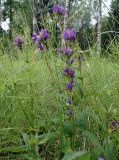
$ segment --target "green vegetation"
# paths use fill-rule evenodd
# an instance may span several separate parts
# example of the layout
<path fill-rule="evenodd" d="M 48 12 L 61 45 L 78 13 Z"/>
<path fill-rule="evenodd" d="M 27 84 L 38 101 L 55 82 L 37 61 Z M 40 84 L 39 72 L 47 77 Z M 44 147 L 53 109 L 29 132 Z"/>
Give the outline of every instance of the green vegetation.
<path fill-rule="evenodd" d="M 42 158 L 44 157 L 50 159 L 57 159 L 63 156 L 62 154 L 70 152 L 71 148 L 68 139 L 64 139 L 64 135 L 68 134 L 69 136 L 72 132 L 70 121 L 62 122 L 65 130 L 61 131 L 60 120 L 61 120 L 60 109 L 63 109 L 65 105 L 64 99 L 60 93 L 64 85 L 61 70 L 63 66 L 61 61 L 53 53 L 49 51 L 50 59 L 48 59 L 48 63 L 51 67 L 50 72 L 44 57 L 43 53 L 37 53 L 36 56 L 35 61 L 32 60 L 32 54 L 29 49 L 29 61 L 26 61 L 26 55 L 22 53 L 18 53 L 18 57 L 14 58 L 8 55 L 4 56 L 1 56 L 0 65 L 1 63 L 0 84 L 1 128 L 0 132 L 1 138 L 1 159 L 13 159 L 13 157 L 20 159 L 27 156 L 32 157 L 36 156 L 37 146 L 39 149 L 39 153 Z M 103 146 L 105 150 L 105 152 L 108 156 L 113 156 L 112 153 L 119 149 L 119 141 L 118 137 L 119 133 L 117 129 L 118 125 L 111 130 L 110 126 L 114 118 L 118 122 L 119 112 L 118 113 L 119 103 L 118 99 L 119 95 L 119 64 L 114 62 L 110 59 L 95 57 L 93 56 L 83 61 L 82 69 L 83 83 L 83 96 L 79 91 L 76 96 L 77 104 L 77 119 L 79 134 L 79 142 L 75 143 L 77 149 L 86 150 L 90 151 L 94 145 L 94 151 L 95 157 L 99 156 L 103 152 L 101 147 Z M 107 150 L 105 147 L 109 147 L 110 155 L 107 154 Z M 112 140 L 107 141 L 109 137 L 113 137 Z M 62 144 L 61 145 L 60 141 L 63 137 Z M 86 158 L 90 156 L 87 152 Z"/>
<path fill-rule="evenodd" d="M 118 0 L 113 0 L 111 4 L 111 10 L 108 16 L 102 16 L 102 7 L 105 3 L 101 0 L 96 1 L 84 0 L 79 1 L 67 0 L 57 1 L 58 5 L 54 5 L 56 1 L 43 0 L 40 4 L 38 0 L 25 0 L 21 1 L 15 0 L 0 0 L 0 6 L 2 13 L 0 17 L 0 21 L 9 20 L 8 30 L 6 31 L 0 25 L 0 116 L 0 160 L 119 160 L 119 49 L 118 22 L 119 18 L 118 9 Z M 96 21 L 95 25 L 91 24 L 92 15 Z"/>

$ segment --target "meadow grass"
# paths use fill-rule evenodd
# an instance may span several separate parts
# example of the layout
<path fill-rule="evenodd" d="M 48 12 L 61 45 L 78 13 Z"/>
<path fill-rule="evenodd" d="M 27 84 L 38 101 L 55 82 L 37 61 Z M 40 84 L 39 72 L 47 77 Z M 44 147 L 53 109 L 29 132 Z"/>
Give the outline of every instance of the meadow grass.
<path fill-rule="evenodd" d="M 59 137 L 63 137 L 62 132 L 58 129 L 57 125 L 60 125 L 60 109 L 65 106 L 65 99 L 62 94 L 64 85 L 64 80 L 62 76 L 63 63 L 54 53 L 52 49 L 47 52 L 47 56 L 45 57 L 43 52 L 35 54 L 35 59 L 32 57 L 35 50 L 31 47 L 29 50 L 25 48 L 22 52 L 16 51 L 13 57 L 14 52 L 12 50 L 12 55 L 1 55 L 0 62 L 0 101 L 1 129 L 0 133 L 1 137 L 1 146 L 2 148 L 21 145 L 20 137 L 22 132 L 26 132 L 28 133 L 38 131 L 38 133 L 42 133 L 57 132 L 57 137 L 49 141 L 43 148 L 40 154 L 44 157 L 50 156 L 49 159 L 58 159 L 59 155 L 59 150 L 60 146 L 59 141 Z M 118 120 L 119 114 L 118 110 L 119 108 L 119 66 L 118 62 L 112 61 L 103 57 L 92 56 L 85 59 L 82 63 L 82 73 L 83 81 L 82 85 L 83 97 L 81 97 L 81 92 L 77 92 L 75 99 L 78 101 L 78 109 L 81 113 L 86 111 L 88 107 L 99 116 L 99 120 L 105 123 L 111 119 L 114 118 Z M 100 135 L 99 130 L 99 125 L 97 128 L 92 122 L 88 121 L 88 128 L 95 132 L 100 137 L 105 138 L 105 134 Z M 92 147 L 88 144 L 86 147 L 86 142 L 85 139 L 82 145 L 82 149 L 88 148 Z M 2 160 L 6 160 L 3 155 Z M 10 158 L 11 156 L 6 157 Z"/>

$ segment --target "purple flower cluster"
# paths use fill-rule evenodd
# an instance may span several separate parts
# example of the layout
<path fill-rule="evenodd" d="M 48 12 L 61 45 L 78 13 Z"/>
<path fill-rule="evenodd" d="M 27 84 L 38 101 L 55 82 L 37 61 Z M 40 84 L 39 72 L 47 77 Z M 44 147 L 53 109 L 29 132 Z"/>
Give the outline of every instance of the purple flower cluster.
<path fill-rule="evenodd" d="M 76 34 L 74 29 L 70 29 L 66 28 L 65 30 L 64 28 L 63 34 L 63 38 L 66 40 L 70 40 L 71 41 L 75 40 L 75 34 Z"/>
<path fill-rule="evenodd" d="M 71 104 L 71 99 L 69 98 L 67 98 L 67 103 L 70 104 Z"/>
<path fill-rule="evenodd" d="M 66 84 L 66 89 L 70 91 L 71 93 L 73 86 L 73 80 L 72 80 Z"/>
<path fill-rule="evenodd" d="M 37 36 L 39 41 L 44 40 L 46 41 L 48 39 L 49 35 L 47 29 L 41 29 L 41 30 L 38 35 L 39 36 Z"/>
<path fill-rule="evenodd" d="M 74 73 L 75 73 L 73 69 L 69 68 L 65 68 L 64 71 L 64 75 L 69 77 L 72 78 L 74 77 Z"/>
<path fill-rule="evenodd" d="M 78 54 L 77 57 L 77 58 L 80 62 L 81 59 L 81 56 L 82 55 Z"/>
<path fill-rule="evenodd" d="M 44 46 L 42 43 L 39 43 L 38 47 L 40 50 L 44 50 L 45 47 Z"/>
<path fill-rule="evenodd" d="M 60 14 L 58 15 L 63 15 L 64 16 L 65 15 L 65 11 L 63 7 L 59 5 L 54 5 L 52 8 L 53 13 Z"/>
<path fill-rule="evenodd" d="M 21 49 L 24 43 L 24 38 L 20 36 L 16 37 L 14 39 L 14 44 L 20 48 Z"/>
<path fill-rule="evenodd" d="M 61 54 L 65 55 L 65 65 L 64 72 L 63 72 L 65 77 L 66 77 L 67 82 L 66 83 L 66 87 L 65 85 L 66 90 L 67 100 L 66 100 L 68 105 L 67 112 L 68 115 L 72 115 L 73 113 L 73 109 L 70 107 L 73 107 L 72 98 L 72 92 L 74 84 L 74 81 L 73 81 L 75 73 L 74 69 L 72 69 L 71 65 L 73 64 L 74 60 L 72 56 L 74 52 L 70 47 L 70 46 L 68 45 L 72 43 L 65 43 L 65 47 L 63 48 L 59 48 L 57 49 L 57 53 L 63 53 Z M 74 41 L 76 36 L 74 35 L 76 34 L 74 29 L 65 28 L 62 34 L 62 36 L 65 41 L 69 41 L 70 42 Z M 65 11 L 63 7 L 59 5 L 54 5 L 52 9 L 53 13 L 56 13 L 57 15 L 65 15 Z M 58 16 L 56 17 L 58 18 L 60 17 Z M 61 21 L 59 19 L 57 20 Z M 60 24 L 62 25 L 61 22 Z"/>
<path fill-rule="evenodd" d="M 68 115 L 72 115 L 73 113 L 72 109 L 69 107 L 68 106 L 67 113 Z"/>
<path fill-rule="evenodd" d="M 57 49 L 58 53 L 62 53 L 68 56 L 71 56 L 72 55 L 74 51 L 70 48 L 68 47 L 63 47 L 65 48 L 61 48 Z"/>
<path fill-rule="evenodd" d="M 41 29 L 41 30 L 37 35 L 36 33 L 32 35 L 32 39 L 34 43 L 38 43 L 38 47 L 40 50 L 44 50 L 45 46 L 44 48 L 44 45 L 42 44 L 45 40 L 46 42 L 49 37 L 49 35 L 47 29 Z"/>
<path fill-rule="evenodd" d="M 32 36 L 32 39 L 34 43 L 36 43 L 38 39 L 37 38 L 37 34 L 34 33 Z"/>

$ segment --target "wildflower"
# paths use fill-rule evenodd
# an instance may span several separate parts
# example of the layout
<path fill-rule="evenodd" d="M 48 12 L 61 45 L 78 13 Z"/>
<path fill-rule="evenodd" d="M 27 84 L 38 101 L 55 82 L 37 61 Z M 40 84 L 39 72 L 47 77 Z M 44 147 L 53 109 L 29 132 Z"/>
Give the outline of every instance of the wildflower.
<path fill-rule="evenodd" d="M 73 29 L 64 29 L 63 36 L 64 39 L 67 40 L 71 40 L 71 41 L 75 39 L 75 30 Z"/>
<path fill-rule="evenodd" d="M 72 115 L 73 113 L 72 109 L 69 107 L 68 106 L 67 113 L 68 115 Z"/>
<path fill-rule="evenodd" d="M 61 15 L 65 15 L 65 11 L 63 7 L 59 5 L 54 5 L 52 9 L 53 13 L 55 13 Z"/>
<path fill-rule="evenodd" d="M 69 63 L 72 64 L 73 64 L 74 60 L 71 58 L 70 60 L 69 58 Z"/>
<path fill-rule="evenodd" d="M 74 61 L 72 57 L 70 60 L 69 58 L 66 62 L 66 64 L 70 64 L 69 65 L 73 64 Z"/>
<path fill-rule="evenodd" d="M 77 58 L 80 62 L 81 59 L 81 56 L 82 55 L 78 54 L 77 57 Z"/>
<path fill-rule="evenodd" d="M 41 43 L 39 43 L 38 47 L 40 50 L 44 50 L 44 45 Z"/>
<path fill-rule="evenodd" d="M 61 48 L 57 49 L 58 54 L 59 53 L 62 53 L 66 55 L 71 56 L 74 52 L 71 48 L 67 47 L 63 47 L 65 48 Z"/>
<path fill-rule="evenodd" d="M 20 48 L 21 49 L 24 43 L 24 41 L 23 37 L 19 36 L 14 39 L 14 44 Z"/>
<path fill-rule="evenodd" d="M 34 43 L 37 42 L 38 38 L 37 39 L 37 34 L 33 34 L 32 37 L 32 39 Z"/>
<path fill-rule="evenodd" d="M 73 85 L 72 81 L 70 81 L 70 82 L 66 84 L 66 89 L 70 91 L 72 91 Z"/>
<path fill-rule="evenodd" d="M 49 35 L 47 29 L 41 29 L 41 30 L 37 36 L 37 40 L 39 41 L 44 40 L 46 41 L 48 39 Z"/>
<path fill-rule="evenodd" d="M 112 128 L 115 129 L 119 126 L 119 122 L 117 122 L 114 118 L 111 123 Z"/>
<path fill-rule="evenodd" d="M 66 55 L 72 55 L 73 54 L 73 50 L 69 48 L 66 48 L 66 47 L 62 49 L 62 52 Z"/>
<path fill-rule="evenodd" d="M 104 160 L 104 158 L 102 157 L 98 157 L 98 159 L 96 160 Z"/>
<path fill-rule="evenodd" d="M 71 77 L 72 79 L 74 76 L 74 70 L 70 68 L 65 68 L 64 71 L 64 75 L 67 76 Z"/>
<path fill-rule="evenodd" d="M 63 53 L 62 48 L 58 48 L 56 49 L 57 53 Z"/>
<path fill-rule="evenodd" d="M 69 98 L 67 98 L 67 103 L 70 104 L 71 104 L 71 99 Z"/>

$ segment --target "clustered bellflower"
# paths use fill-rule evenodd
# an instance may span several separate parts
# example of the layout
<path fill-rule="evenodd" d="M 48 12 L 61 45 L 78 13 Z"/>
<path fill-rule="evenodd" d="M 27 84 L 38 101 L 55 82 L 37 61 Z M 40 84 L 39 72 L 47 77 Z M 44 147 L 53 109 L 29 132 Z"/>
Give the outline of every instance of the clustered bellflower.
<path fill-rule="evenodd" d="M 67 60 L 66 63 L 66 64 L 70 65 L 73 64 L 74 61 L 73 58 L 71 58 Z"/>
<path fill-rule="evenodd" d="M 72 49 L 72 48 L 69 47 L 69 43 L 65 43 L 65 47 L 63 48 L 61 48 L 57 49 L 57 53 L 63 53 L 61 54 L 65 56 L 65 67 L 63 72 L 65 77 L 66 77 L 66 87 L 65 85 L 66 92 L 67 100 L 66 100 L 68 105 L 67 112 L 68 115 L 73 115 L 73 110 L 72 110 L 73 105 L 72 100 L 72 92 L 74 84 L 74 80 L 73 80 L 75 76 L 75 72 L 71 65 L 72 65 L 74 61 L 72 56 L 74 52 Z M 65 28 L 62 34 L 62 38 L 66 41 L 67 41 L 71 42 L 75 40 L 75 31 L 76 30 L 72 29 Z M 59 5 L 54 5 L 52 9 L 53 13 L 57 14 L 57 18 L 59 18 L 59 15 L 63 15 L 63 16 L 65 15 L 65 11 L 63 7 Z M 59 21 L 61 20 L 59 19 L 58 19 Z"/>
<path fill-rule="evenodd" d="M 14 39 L 14 44 L 20 48 L 21 50 L 24 43 L 24 38 L 20 36 L 16 37 Z"/>
<path fill-rule="evenodd" d="M 63 34 L 63 38 L 66 40 L 72 41 L 75 40 L 75 30 L 74 29 L 70 29 L 66 28 L 65 30 L 64 28 Z"/>
<path fill-rule="evenodd" d="M 37 36 L 38 40 L 40 41 L 45 40 L 46 41 L 48 39 L 49 35 L 47 29 L 41 29 L 41 30 Z"/>
<path fill-rule="evenodd" d="M 74 77 L 74 73 L 75 73 L 73 69 L 69 68 L 65 68 L 64 71 L 64 75 L 68 77 L 73 78 Z"/>
<path fill-rule="evenodd" d="M 68 98 L 67 96 L 67 100 L 69 107 L 68 105 L 67 113 L 71 116 L 73 113 L 73 111 L 71 107 L 73 105 L 72 102 L 72 91 L 74 84 L 72 83 L 74 83 L 73 79 L 75 74 L 75 72 L 72 68 L 71 65 L 72 65 L 74 61 L 72 57 L 72 56 L 74 52 L 68 45 L 68 42 L 65 47 L 60 49 L 59 48 L 59 52 L 65 54 L 63 55 L 67 55 L 67 59 L 65 63 L 67 65 L 65 69 L 64 67 L 64 74 L 67 78 L 68 82 L 66 83 L 66 87 L 67 93 L 66 91 Z M 71 42 L 75 40 L 75 31 L 76 30 L 72 29 L 65 28 L 63 32 L 63 37 L 65 41 L 67 41 Z"/>
<path fill-rule="evenodd" d="M 41 43 L 39 43 L 38 47 L 40 50 L 44 50 L 44 45 Z"/>
<path fill-rule="evenodd" d="M 71 81 L 66 84 L 66 89 L 70 91 L 71 93 L 73 86 L 73 81 Z"/>
<path fill-rule="evenodd" d="M 53 13 L 60 15 L 64 15 L 63 16 L 65 15 L 65 11 L 63 7 L 59 5 L 54 5 L 52 8 Z"/>
<path fill-rule="evenodd" d="M 32 39 L 34 43 L 36 43 L 38 39 L 37 38 L 37 34 L 35 33 L 32 35 Z"/>
<path fill-rule="evenodd" d="M 64 55 L 71 56 L 72 55 L 74 51 L 69 47 L 63 47 L 65 48 L 61 48 L 57 49 L 58 53 L 63 53 Z"/>
<path fill-rule="evenodd" d="M 71 99 L 69 98 L 67 98 L 67 103 L 70 104 L 71 104 Z"/>
<path fill-rule="evenodd" d="M 68 115 L 72 115 L 73 113 L 72 109 L 69 107 L 68 106 L 67 113 Z"/>
<path fill-rule="evenodd" d="M 49 36 L 47 29 L 41 29 L 39 33 L 38 34 L 34 33 L 32 36 L 32 38 L 33 42 L 38 44 L 38 49 L 43 50 L 45 49 L 43 48 L 45 48 L 43 43 L 48 40 Z"/>

